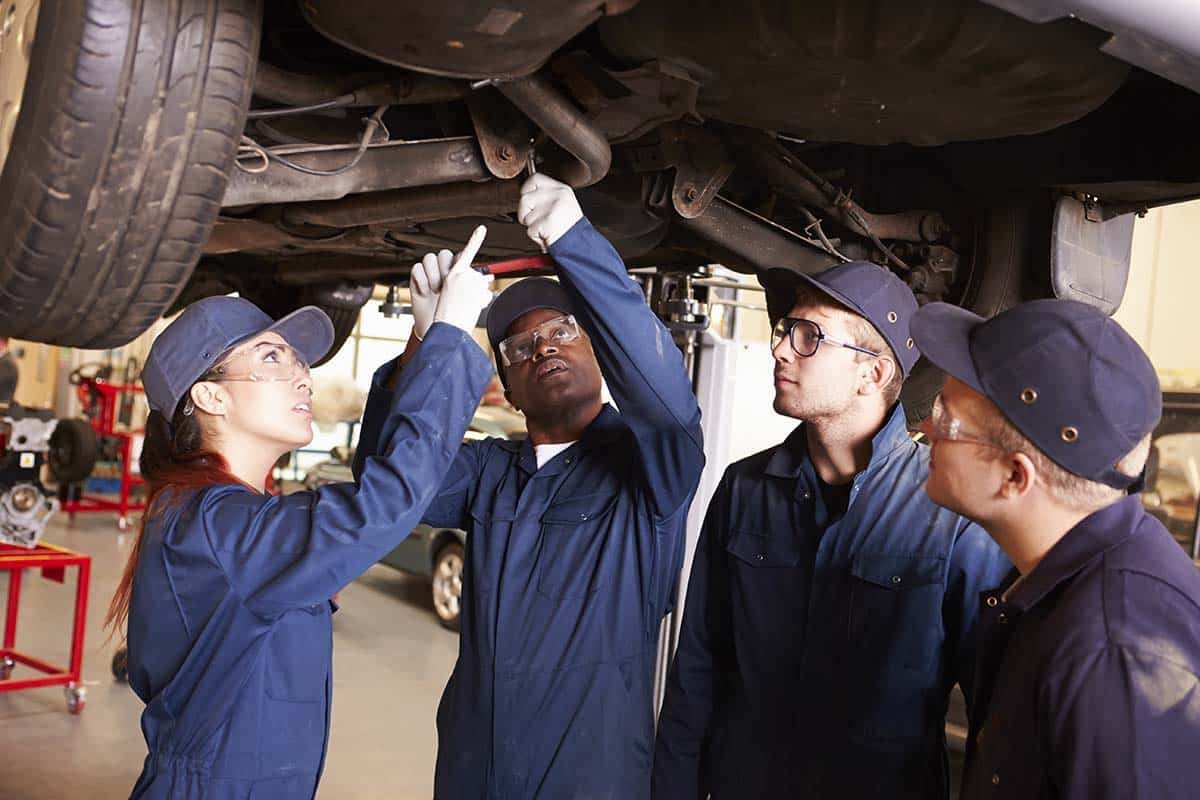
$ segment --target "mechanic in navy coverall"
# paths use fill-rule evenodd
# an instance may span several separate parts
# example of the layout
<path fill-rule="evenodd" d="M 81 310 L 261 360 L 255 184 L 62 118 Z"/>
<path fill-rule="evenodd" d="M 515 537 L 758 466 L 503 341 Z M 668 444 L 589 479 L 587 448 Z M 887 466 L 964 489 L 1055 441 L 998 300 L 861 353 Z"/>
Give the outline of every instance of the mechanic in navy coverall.
<path fill-rule="evenodd" d="M 486 279 L 469 267 L 484 232 L 479 229 L 442 290 L 434 324 L 388 403 L 378 409 L 378 454 L 363 467 L 357 484 L 336 484 L 285 496 L 264 494 L 265 477 L 279 456 L 311 441 L 311 380 L 308 364 L 325 354 L 333 339 L 333 326 L 321 310 L 308 306 L 276 322 L 248 301 L 230 297 L 211 297 L 190 306 L 153 343 L 142 378 L 151 412 L 141 463 L 150 488 L 149 509 L 106 621 L 118 629 L 128 620 L 128 672 L 131 688 L 147 704 L 141 721 L 149 752 L 131 797 L 148 799 L 289 800 L 314 797 L 328 742 L 332 652 L 330 597 L 399 543 L 416 524 L 447 473 L 491 373 L 491 363 L 468 334 L 491 295 Z"/>
<path fill-rule="evenodd" d="M 698 408 L 680 352 L 613 248 L 584 217 L 570 188 L 540 173 L 524 184 L 517 218 L 556 261 L 561 283 L 545 278 L 520 281 L 502 293 L 488 312 L 488 332 L 510 401 L 527 416 L 528 441 L 489 439 L 465 444 L 423 522 L 467 531 L 460 654 L 439 707 L 435 797 L 444 800 L 469 798 L 631 800 L 648 797 L 653 740 L 652 685 L 660 621 L 671 606 L 682 559 L 686 516 L 704 463 Z M 356 473 L 377 442 L 381 410 L 391 402 L 390 384 L 413 368 L 382 367 L 369 397 L 356 463 Z M 601 373 L 619 409 L 601 403 Z"/>
<path fill-rule="evenodd" d="M 1140 491 L 1154 432 L 1162 416 L 1162 394 L 1154 364 L 1129 333 L 1101 309 L 1069 299 L 1040 299 L 1022 303 L 988 320 L 946 303 L 927 304 L 913 319 L 913 336 L 929 360 L 950 375 L 927 426 L 935 464 L 924 489 L 932 500 L 976 520 L 1012 559 L 1014 570 L 980 597 L 977 670 L 961 796 L 965 800 L 1194 800 L 1200 796 L 1200 773 L 1194 765 L 1200 740 L 1200 573 L 1161 521 L 1144 509 Z"/>
<path fill-rule="evenodd" d="M 681 633 L 659 722 L 653 781 L 654 800 L 754 800 L 779 797 L 800 800 L 941 800 L 949 795 L 944 729 L 949 693 L 955 682 L 970 696 L 978 593 L 1004 576 L 1010 564 L 981 528 L 959 515 L 937 507 L 921 490 L 929 471 L 929 449 L 909 438 L 899 388 L 919 356 L 907 329 L 918 305 L 907 284 L 888 271 L 868 262 L 848 262 L 811 277 L 774 269 L 762 277 L 772 322 L 776 411 L 803 421 L 783 443 L 729 466 L 709 507 L 692 566 Z"/>

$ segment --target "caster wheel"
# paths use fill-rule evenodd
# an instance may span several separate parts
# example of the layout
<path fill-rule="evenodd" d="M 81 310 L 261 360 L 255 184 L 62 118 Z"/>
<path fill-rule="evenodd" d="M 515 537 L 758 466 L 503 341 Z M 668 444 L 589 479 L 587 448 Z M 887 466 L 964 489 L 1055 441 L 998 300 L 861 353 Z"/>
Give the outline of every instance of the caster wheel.
<path fill-rule="evenodd" d="M 83 687 L 79 687 L 74 685 L 68 685 L 64 690 L 69 713 L 76 715 L 80 714 L 85 707 L 86 691 Z"/>
<path fill-rule="evenodd" d="M 126 681 L 128 677 L 128 650 L 124 647 L 120 647 L 114 654 L 111 664 L 112 673 L 115 679 L 122 682 Z"/>
<path fill-rule="evenodd" d="M 15 662 L 11 657 L 5 656 L 0 662 L 0 680 L 6 680 L 10 678 L 13 670 L 15 667 Z"/>

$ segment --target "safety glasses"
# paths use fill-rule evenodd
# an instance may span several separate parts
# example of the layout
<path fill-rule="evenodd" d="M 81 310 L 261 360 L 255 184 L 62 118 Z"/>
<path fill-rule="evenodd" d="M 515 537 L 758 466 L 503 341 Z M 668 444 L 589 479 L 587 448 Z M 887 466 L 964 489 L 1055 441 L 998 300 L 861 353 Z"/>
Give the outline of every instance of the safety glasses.
<path fill-rule="evenodd" d="M 218 382 L 248 381 L 253 382 L 291 381 L 301 376 L 310 374 L 310 367 L 302 355 L 289 345 L 275 342 L 260 342 L 248 350 L 233 355 L 205 374 L 204 380 Z"/>
<path fill-rule="evenodd" d="M 580 337 L 580 330 L 574 315 L 564 315 L 546 321 L 528 331 L 508 337 L 500 342 L 499 349 L 504 365 L 510 367 L 530 360 L 536 351 L 538 341 L 542 340 L 556 346 L 565 345 L 575 341 Z"/>
<path fill-rule="evenodd" d="M 945 409 L 941 394 L 937 394 L 934 400 L 930 416 L 919 425 L 918 430 L 924 434 L 932 443 L 939 440 L 971 443 L 1006 452 L 1006 448 L 989 441 L 962 432 L 960 420 L 951 416 Z"/>
<path fill-rule="evenodd" d="M 786 338 L 794 352 L 800 357 L 811 357 L 816 353 L 823 342 L 872 356 L 877 357 L 879 353 L 827 335 L 823 332 L 819 324 L 810 320 L 799 318 L 784 317 L 777 322 L 772 333 L 772 351 Z"/>

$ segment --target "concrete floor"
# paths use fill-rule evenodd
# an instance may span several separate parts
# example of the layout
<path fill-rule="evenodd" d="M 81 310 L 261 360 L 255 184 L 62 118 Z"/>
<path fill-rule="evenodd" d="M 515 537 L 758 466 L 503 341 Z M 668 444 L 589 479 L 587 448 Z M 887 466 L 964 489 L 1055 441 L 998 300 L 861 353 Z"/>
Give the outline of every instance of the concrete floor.
<path fill-rule="evenodd" d="M 437 704 L 457 654 L 458 636 L 439 627 L 433 614 L 427 582 L 377 565 L 338 595 L 341 608 L 334 618 L 334 694 L 330 751 L 318 796 L 324 800 L 387 798 L 391 800 L 427 800 L 431 797 L 436 740 L 434 723 Z M 119 535 L 112 514 L 80 515 L 72 526 L 58 516 L 44 539 L 93 556 L 83 680 L 88 691 L 85 709 L 79 716 L 68 715 L 61 687 L 0 693 L 0 800 L 104 800 L 128 797 L 146 753 L 139 726 L 142 705 L 126 684 L 113 681 L 109 665 L 117 643 L 106 642 L 100 624 L 127 556 L 130 537 Z M 36 570 L 25 572 L 16 648 L 60 664 L 67 664 L 75 571 L 69 569 L 65 585 L 45 581 Z M 0 604 L 6 596 L 8 573 L 0 573 Z M 31 674 L 18 665 L 13 677 Z"/>
<path fill-rule="evenodd" d="M 340 610 L 334 617 L 335 680 L 330 751 L 318 795 L 321 800 L 427 800 L 432 796 L 436 706 L 457 654 L 458 636 L 439 627 L 429 601 L 429 582 L 377 565 L 339 594 Z M 72 526 L 62 516 L 53 521 L 44 539 L 93 556 L 83 680 L 88 692 L 85 710 L 78 716 L 68 715 L 61 687 L 0 693 L 0 800 L 104 800 L 126 798 L 139 773 L 146 749 L 138 726 L 142 705 L 126 684 L 114 681 L 109 666 L 117 643 L 106 641 L 100 625 L 128 552 L 131 537 L 119 534 L 112 515 L 80 515 Z M 38 572 L 28 571 L 23 581 L 17 648 L 56 663 L 67 664 L 75 577 L 72 569 L 63 585 L 43 580 Z M 962 758 L 952 753 L 952 796 L 956 797 Z M 6 596 L 8 573 L 0 573 L 0 603 Z M 13 677 L 29 673 L 19 666 Z"/>

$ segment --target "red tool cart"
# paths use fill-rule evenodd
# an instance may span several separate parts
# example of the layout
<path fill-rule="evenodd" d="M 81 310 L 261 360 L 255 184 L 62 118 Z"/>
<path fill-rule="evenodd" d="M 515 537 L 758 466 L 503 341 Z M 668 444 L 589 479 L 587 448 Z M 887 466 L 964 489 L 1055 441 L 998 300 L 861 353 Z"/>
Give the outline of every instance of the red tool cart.
<path fill-rule="evenodd" d="M 69 710 L 73 714 L 81 713 L 85 703 L 85 690 L 80 677 L 84 642 L 91 557 L 50 544 L 42 543 L 32 550 L 0 543 L 0 569 L 9 574 L 3 643 L 0 653 L 0 692 L 63 685 Z M 40 568 L 45 579 L 63 583 L 67 567 L 78 567 L 69 667 L 63 668 L 14 649 L 23 569 Z M 37 677 L 11 679 L 11 672 L 19 664 L 44 674 Z"/>
<path fill-rule="evenodd" d="M 144 392 L 143 387 L 127 379 L 124 383 L 109 383 L 106 370 L 89 377 L 76 370 L 71 377 L 71 382 L 77 384 L 77 392 L 91 426 L 100 441 L 110 443 L 120 467 L 119 489 L 116 500 L 87 493 L 61 495 L 61 509 L 73 519 L 75 514 L 116 511 L 118 515 L 118 526 L 123 530 L 129 526 L 129 512 L 144 509 L 144 503 L 130 500 L 132 487 L 145 483 L 134 471 L 134 441 L 145 434 L 142 430 L 118 430 L 118 422 L 128 423 L 131 416 L 130 410 L 136 397 Z"/>

